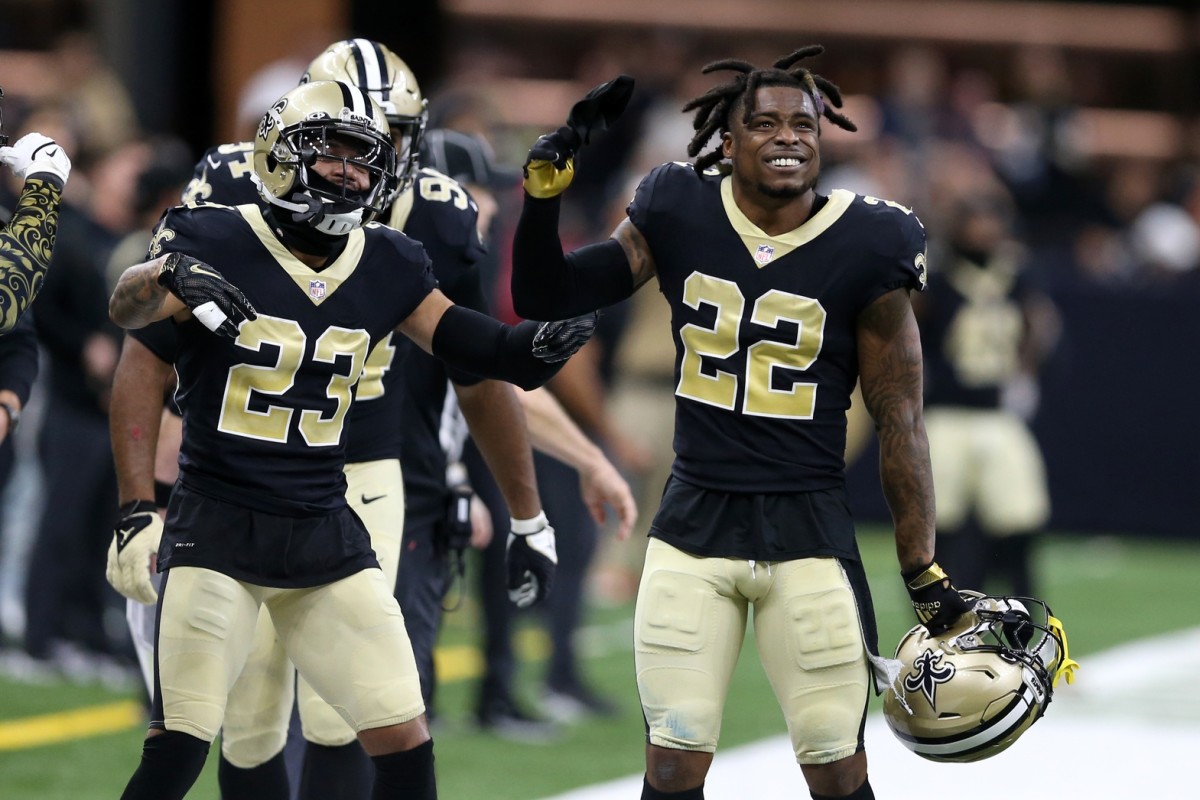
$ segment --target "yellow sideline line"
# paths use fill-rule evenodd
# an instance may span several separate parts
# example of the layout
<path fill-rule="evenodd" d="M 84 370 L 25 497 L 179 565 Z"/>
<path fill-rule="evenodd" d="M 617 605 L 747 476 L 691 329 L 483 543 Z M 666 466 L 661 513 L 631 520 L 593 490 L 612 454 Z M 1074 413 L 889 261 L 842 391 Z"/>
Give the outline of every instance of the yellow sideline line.
<path fill-rule="evenodd" d="M 25 749 L 127 730 L 131 728 L 146 726 L 146 717 L 142 703 L 131 700 L 117 702 L 49 714 L 0 721 L 0 751 Z M 435 667 L 439 681 L 450 682 L 479 678 L 483 675 L 484 663 L 481 651 L 474 645 L 435 647 Z M 515 648 L 522 657 L 529 659 L 546 658 L 549 647 L 548 636 L 541 630 L 522 630 L 515 635 Z"/>
<path fill-rule="evenodd" d="M 0 751 L 23 749 L 57 743 L 87 737 L 123 731 L 135 726 L 144 726 L 145 714 L 142 704 L 131 699 L 107 704 L 76 709 L 68 711 L 4 721 L 0 721 Z"/>

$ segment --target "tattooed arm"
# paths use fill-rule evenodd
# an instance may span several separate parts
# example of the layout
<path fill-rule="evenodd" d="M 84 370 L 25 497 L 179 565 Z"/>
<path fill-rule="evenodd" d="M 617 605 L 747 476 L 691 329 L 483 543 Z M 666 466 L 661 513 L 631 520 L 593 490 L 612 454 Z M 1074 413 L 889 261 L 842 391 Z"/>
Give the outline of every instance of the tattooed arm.
<path fill-rule="evenodd" d="M 880 443 L 880 471 L 883 490 L 894 520 L 897 555 L 903 573 L 918 570 L 934 560 L 934 497 L 928 443 L 922 415 L 923 397 L 922 353 L 918 329 L 907 290 L 899 289 L 883 294 L 860 314 L 857 325 L 860 378 L 863 398 L 876 426 Z"/>
<path fill-rule="evenodd" d="M 152 322 L 165 319 L 187 309 L 183 301 L 158 282 L 158 276 L 165 260 L 174 254 L 170 254 L 130 267 L 123 272 L 109 301 L 109 314 L 114 323 L 126 329 L 134 329 L 144 327 Z"/>
<path fill-rule="evenodd" d="M 0 232 L 0 335 L 14 330 L 18 320 L 33 302 L 42 287 L 50 262 L 58 225 L 59 209 L 63 188 L 62 181 L 57 178 L 40 175 L 27 180 L 11 220 Z"/>

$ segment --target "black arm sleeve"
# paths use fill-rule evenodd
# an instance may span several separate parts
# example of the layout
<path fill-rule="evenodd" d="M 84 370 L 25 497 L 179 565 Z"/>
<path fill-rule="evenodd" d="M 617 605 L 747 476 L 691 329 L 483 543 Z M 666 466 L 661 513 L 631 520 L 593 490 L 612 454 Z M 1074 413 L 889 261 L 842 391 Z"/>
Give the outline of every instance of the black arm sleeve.
<path fill-rule="evenodd" d="M 38 356 L 37 337 L 33 322 L 33 315 L 31 311 L 20 317 L 11 333 L 0 338 L 0 389 L 12 390 L 18 397 L 23 408 L 28 402 L 32 386 L 38 374 Z"/>
<path fill-rule="evenodd" d="M 507 381 L 528 390 L 540 387 L 557 373 L 563 362 L 547 363 L 532 355 L 532 342 L 540 324 L 527 321 L 516 326 L 508 326 L 488 316 L 457 306 L 450 306 L 442 316 L 434 332 L 432 343 L 433 354 L 451 366 L 482 377 Z"/>
<path fill-rule="evenodd" d="M 539 199 L 526 195 L 523 210 L 514 236 L 511 290 L 515 311 L 524 318 L 542 320 L 564 320 L 614 304 L 631 296 L 634 290 L 632 271 L 621 245 L 614 240 L 586 246 L 564 256 L 558 232 L 560 197 Z"/>

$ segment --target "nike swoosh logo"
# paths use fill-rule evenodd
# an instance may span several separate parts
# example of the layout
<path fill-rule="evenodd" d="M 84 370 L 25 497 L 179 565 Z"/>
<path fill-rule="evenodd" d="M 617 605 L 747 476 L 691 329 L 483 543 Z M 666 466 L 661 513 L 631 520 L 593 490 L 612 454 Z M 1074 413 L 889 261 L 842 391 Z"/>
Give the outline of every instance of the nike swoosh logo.
<path fill-rule="evenodd" d="M 209 165 L 214 169 L 218 169 L 221 164 L 219 160 L 215 159 L 212 155 L 207 155 L 206 159 Z"/>
<path fill-rule="evenodd" d="M 223 280 L 222 276 L 214 272 L 210 271 L 198 266 L 193 265 L 189 271 L 194 274 L 206 275 L 218 280 Z"/>
<path fill-rule="evenodd" d="M 387 496 L 388 495 L 384 494 L 373 497 L 368 498 L 365 494 L 361 496 L 361 500 L 362 504 L 369 504 L 374 502 Z"/>

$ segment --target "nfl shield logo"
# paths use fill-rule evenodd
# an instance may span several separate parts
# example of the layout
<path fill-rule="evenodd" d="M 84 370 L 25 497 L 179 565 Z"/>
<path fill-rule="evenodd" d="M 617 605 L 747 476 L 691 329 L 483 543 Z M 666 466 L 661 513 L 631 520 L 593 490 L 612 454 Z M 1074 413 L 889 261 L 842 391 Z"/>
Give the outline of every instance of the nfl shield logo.
<path fill-rule="evenodd" d="M 319 300 L 325 297 L 326 291 L 326 281 L 314 279 L 310 280 L 309 289 L 310 297 L 315 300 Z"/>
<path fill-rule="evenodd" d="M 764 244 L 760 244 L 757 248 L 754 258 L 760 265 L 764 265 L 768 263 L 772 260 L 775 251 L 773 246 Z"/>

